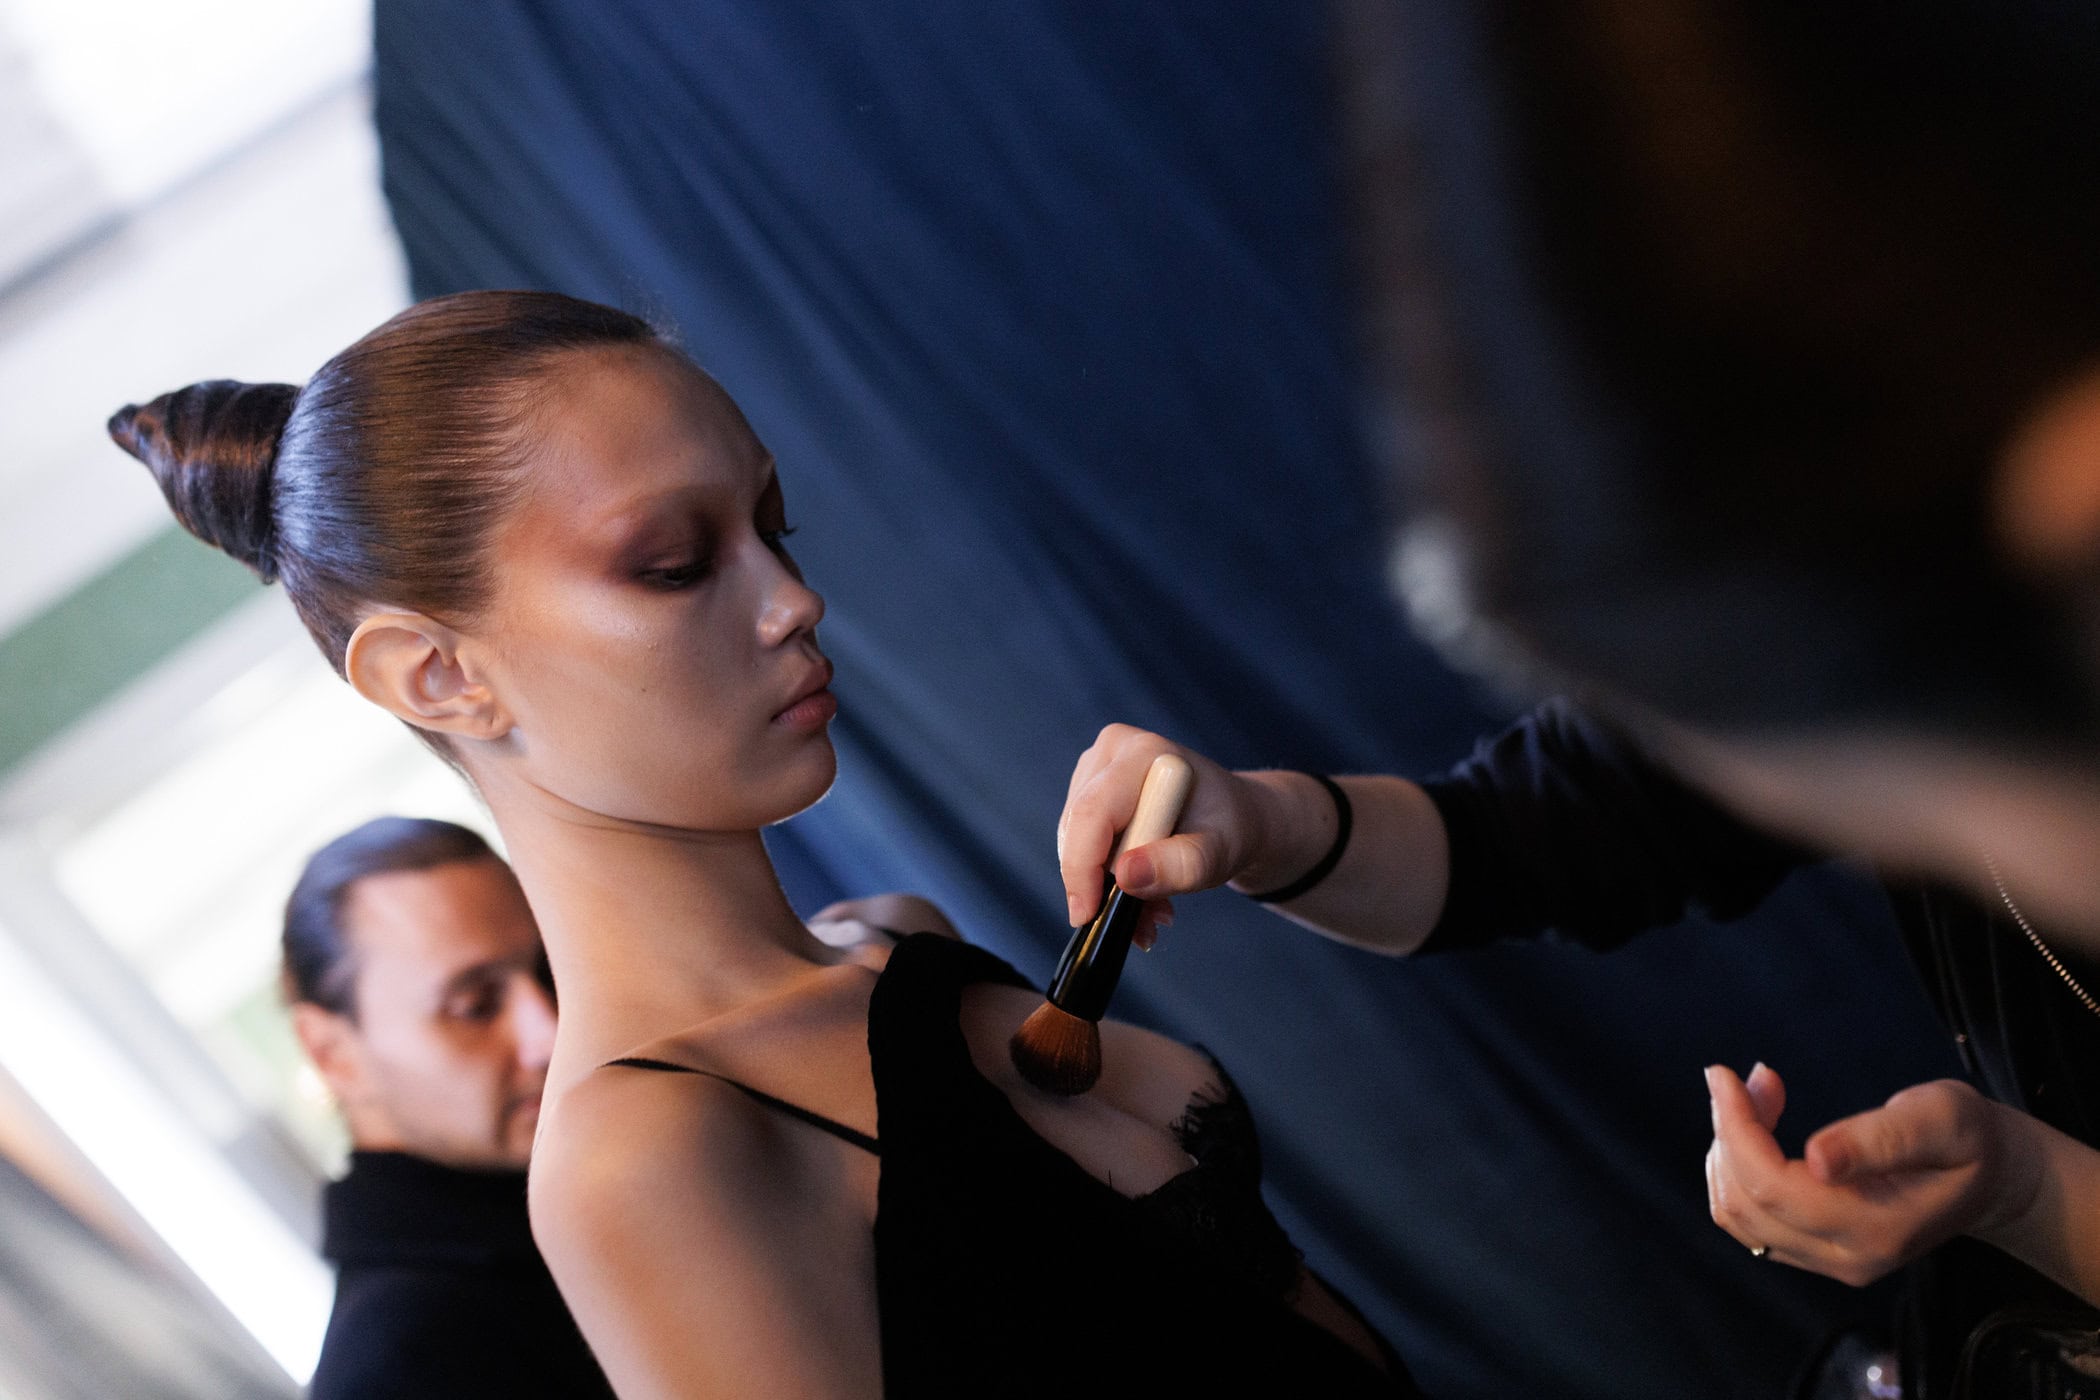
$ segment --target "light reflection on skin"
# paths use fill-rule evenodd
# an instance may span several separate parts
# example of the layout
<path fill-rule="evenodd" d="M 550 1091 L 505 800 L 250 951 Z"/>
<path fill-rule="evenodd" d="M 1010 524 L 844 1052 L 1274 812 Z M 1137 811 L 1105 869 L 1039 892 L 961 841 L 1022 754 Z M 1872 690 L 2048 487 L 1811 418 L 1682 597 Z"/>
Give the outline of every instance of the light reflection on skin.
<path fill-rule="evenodd" d="M 815 631 L 824 603 L 801 580 L 783 543 L 790 527 L 772 460 L 726 393 L 684 359 L 660 349 L 630 349 L 582 355 L 563 370 L 524 498 L 506 517 L 492 546 L 497 590 L 487 616 L 460 647 L 506 710 L 507 736 L 469 761 L 488 776 L 504 758 L 525 758 L 532 784 L 571 808 L 606 818 L 686 831 L 749 831 L 809 804 L 828 787 L 836 767 L 830 744 L 772 721 L 830 677 Z"/>

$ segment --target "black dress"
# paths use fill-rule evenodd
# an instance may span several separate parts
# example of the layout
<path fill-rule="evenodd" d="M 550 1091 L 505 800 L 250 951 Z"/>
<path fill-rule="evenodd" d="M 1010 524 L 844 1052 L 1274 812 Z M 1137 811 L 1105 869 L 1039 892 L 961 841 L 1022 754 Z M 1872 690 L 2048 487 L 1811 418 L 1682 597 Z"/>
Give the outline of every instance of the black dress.
<path fill-rule="evenodd" d="M 1480 747 L 1468 761 L 1423 785 L 1443 818 L 1450 846 L 1450 889 L 1443 916 L 1421 951 L 1432 952 L 1551 932 L 1592 947 L 1610 948 L 1698 909 L 1723 920 L 1749 912 L 1794 869 L 1821 857 L 1746 826 L 1658 766 L 1628 739 L 1564 702 L 1552 702 Z M 2090 1145 L 2100 1145 L 2100 1018 L 2082 1005 L 2015 924 L 1949 888 L 1892 883 L 1887 890 L 1907 950 L 1979 1089 Z M 1995 1309 L 2026 1301 L 2073 1305 L 2056 1285 L 1986 1245 L 1960 1237 L 1910 1267 L 1899 1324 L 1905 1395 L 1930 1400 L 1946 1394 L 1963 1340 Z M 2072 948 L 2051 944 L 2090 989 L 2100 975 Z"/>
<path fill-rule="evenodd" d="M 1145 1196 L 1126 1198 L 1034 1132 L 972 1061 L 958 1020 L 963 987 L 983 980 L 1030 986 L 1009 965 L 981 948 L 921 933 L 901 940 L 878 980 L 869 1008 L 868 1040 L 877 1097 L 877 1140 L 740 1085 L 747 1094 L 881 1156 L 874 1234 L 884 1389 L 888 1398 L 1231 1395 L 1410 1398 L 1418 1394 L 1390 1350 L 1385 1373 L 1288 1304 L 1304 1273 L 1299 1256 L 1261 1198 L 1259 1147 L 1245 1103 L 1222 1074 L 1223 1098 L 1193 1101 L 1178 1131 L 1192 1167 Z M 616 1062 L 669 1070 L 689 1067 L 633 1059 Z"/>
<path fill-rule="evenodd" d="M 612 1400 L 613 1393 L 572 1320 L 530 1235 L 524 1173 L 461 1171 L 399 1152 L 356 1152 L 347 1175 L 325 1189 L 323 1254 L 339 1269 L 335 1303 L 309 1393 L 310 1400 L 510 1400 L 526 1396 L 557 1400 Z"/>

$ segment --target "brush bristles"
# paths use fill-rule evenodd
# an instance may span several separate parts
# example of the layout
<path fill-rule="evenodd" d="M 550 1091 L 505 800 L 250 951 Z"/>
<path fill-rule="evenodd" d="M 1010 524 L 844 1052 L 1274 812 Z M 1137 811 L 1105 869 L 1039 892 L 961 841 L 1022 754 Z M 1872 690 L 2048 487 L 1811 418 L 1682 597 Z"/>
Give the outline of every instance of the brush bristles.
<path fill-rule="evenodd" d="M 1099 1026 L 1046 1002 L 1028 1017 L 1012 1037 L 1009 1047 L 1012 1063 L 1026 1081 L 1045 1092 L 1067 1097 L 1086 1093 L 1099 1079 L 1102 1067 Z"/>

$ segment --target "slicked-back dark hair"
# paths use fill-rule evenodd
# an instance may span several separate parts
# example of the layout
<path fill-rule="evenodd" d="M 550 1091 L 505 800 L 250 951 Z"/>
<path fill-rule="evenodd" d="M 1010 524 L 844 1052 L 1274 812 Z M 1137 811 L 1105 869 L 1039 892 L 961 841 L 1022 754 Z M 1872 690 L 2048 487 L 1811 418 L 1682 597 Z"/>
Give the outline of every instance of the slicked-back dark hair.
<path fill-rule="evenodd" d="M 483 837 L 469 828 L 435 819 L 388 816 L 371 820 L 328 843 L 309 858 L 286 904 L 282 936 L 284 994 L 289 1002 L 305 1002 L 355 1018 L 355 954 L 343 924 L 342 913 L 354 885 L 375 875 L 426 870 L 450 864 L 499 859 Z"/>
<path fill-rule="evenodd" d="M 536 409 L 547 395 L 546 372 L 569 352 L 668 343 L 649 323 L 623 311 L 547 292 L 477 291 L 431 299 L 404 310 L 327 362 L 305 385 L 202 382 L 120 410 L 109 421 L 110 436 L 151 469 L 178 520 L 193 534 L 247 564 L 265 581 L 281 582 L 322 652 L 340 674 L 349 637 L 374 603 L 415 610 L 444 621 L 464 624 L 487 602 L 487 547 L 494 522 L 515 498 Z"/>

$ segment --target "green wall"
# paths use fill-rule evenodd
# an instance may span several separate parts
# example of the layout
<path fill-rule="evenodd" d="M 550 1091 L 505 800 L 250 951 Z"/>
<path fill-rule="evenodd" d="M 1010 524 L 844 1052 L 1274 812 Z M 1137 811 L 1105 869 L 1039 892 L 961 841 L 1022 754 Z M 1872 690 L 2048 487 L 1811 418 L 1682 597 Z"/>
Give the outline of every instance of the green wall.
<path fill-rule="evenodd" d="M 261 586 L 244 567 L 170 525 L 61 600 L 0 639 L 0 776 L 21 763 L 73 722 L 89 713 L 256 593 Z"/>

